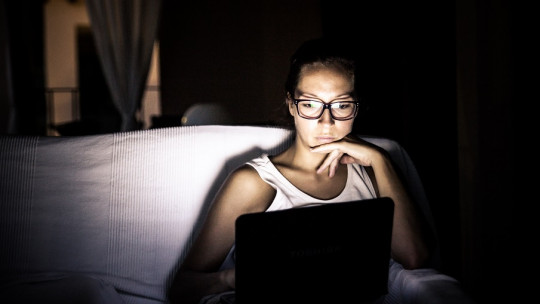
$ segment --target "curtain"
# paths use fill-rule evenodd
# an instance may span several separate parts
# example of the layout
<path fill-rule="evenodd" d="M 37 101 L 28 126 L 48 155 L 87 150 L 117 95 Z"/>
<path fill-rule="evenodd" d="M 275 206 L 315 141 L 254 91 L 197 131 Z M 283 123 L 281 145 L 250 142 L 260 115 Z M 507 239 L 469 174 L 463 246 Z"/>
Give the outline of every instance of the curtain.
<path fill-rule="evenodd" d="M 86 3 L 97 50 L 102 66 L 106 81 L 109 87 L 114 104 L 121 114 L 122 120 L 121 131 L 137 130 L 139 124 L 136 118 L 136 112 L 140 107 L 150 66 L 152 52 L 157 33 L 162 0 L 87 0 Z"/>

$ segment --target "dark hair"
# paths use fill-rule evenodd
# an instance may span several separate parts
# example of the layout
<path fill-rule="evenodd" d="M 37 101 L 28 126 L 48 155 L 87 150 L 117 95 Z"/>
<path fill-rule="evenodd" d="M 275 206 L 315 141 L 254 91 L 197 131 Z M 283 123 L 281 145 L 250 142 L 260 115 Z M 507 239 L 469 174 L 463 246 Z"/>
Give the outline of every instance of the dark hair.
<path fill-rule="evenodd" d="M 344 70 L 356 82 L 356 63 L 354 49 L 342 41 L 338 41 L 330 38 L 318 38 L 304 42 L 291 57 L 289 72 L 286 79 L 285 86 L 285 94 L 289 94 L 294 97 L 294 92 L 298 84 L 301 70 L 305 66 L 320 63 L 326 66 L 336 66 Z M 356 83 L 355 85 L 355 92 L 353 92 L 355 98 L 359 98 L 356 94 Z"/>

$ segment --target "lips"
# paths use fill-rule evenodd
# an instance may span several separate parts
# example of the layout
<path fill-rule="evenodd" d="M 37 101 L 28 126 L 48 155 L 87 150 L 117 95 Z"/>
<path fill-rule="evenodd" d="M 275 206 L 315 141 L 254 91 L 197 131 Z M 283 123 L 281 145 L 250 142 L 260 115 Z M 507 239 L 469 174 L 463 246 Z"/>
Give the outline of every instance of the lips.
<path fill-rule="evenodd" d="M 335 137 L 331 136 L 317 136 L 316 139 L 320 144 L 330 143 L 331 142 L 335 141 Z"/>

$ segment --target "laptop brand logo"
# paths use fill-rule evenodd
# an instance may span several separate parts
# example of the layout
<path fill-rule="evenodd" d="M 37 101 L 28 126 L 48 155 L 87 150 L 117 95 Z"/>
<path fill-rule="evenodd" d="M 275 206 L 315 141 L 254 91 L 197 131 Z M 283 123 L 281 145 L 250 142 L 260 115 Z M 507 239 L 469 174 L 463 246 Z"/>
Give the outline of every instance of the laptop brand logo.
<path fill-rule="evenodd" d="M 319 247 L 303 248 L 293 249 L 289 251 L 289 254 L 291 258 L 300 258 L 316 256 L 331 255 L 335 254 L 343 250 L 341 246 L 327 246 L 325 247 Z"/>

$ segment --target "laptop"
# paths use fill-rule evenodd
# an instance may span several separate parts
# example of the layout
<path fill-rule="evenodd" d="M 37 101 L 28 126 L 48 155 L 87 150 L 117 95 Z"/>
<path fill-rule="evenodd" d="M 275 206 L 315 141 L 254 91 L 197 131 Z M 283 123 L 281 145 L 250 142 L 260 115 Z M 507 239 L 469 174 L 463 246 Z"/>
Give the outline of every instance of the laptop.
<path fill-rule="evenodd" d="M 377 198 L 350 202 L 332 203 L 275 211 L 244 214 L 236 219 L 236 291 L 234 297 L 237 304 L 272 303 L 373 303 L 387 293 L 394 204 L 390 198 Z"/>

